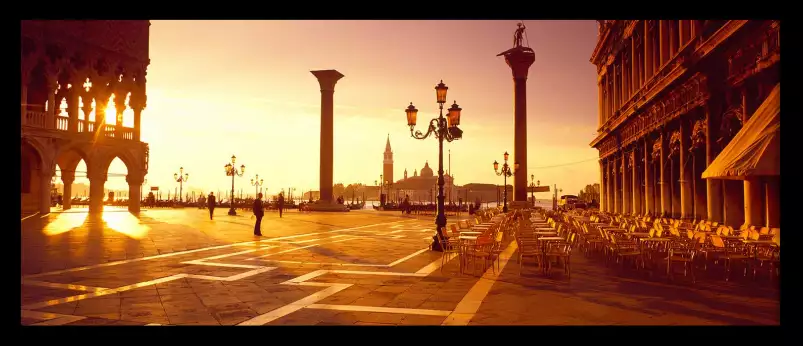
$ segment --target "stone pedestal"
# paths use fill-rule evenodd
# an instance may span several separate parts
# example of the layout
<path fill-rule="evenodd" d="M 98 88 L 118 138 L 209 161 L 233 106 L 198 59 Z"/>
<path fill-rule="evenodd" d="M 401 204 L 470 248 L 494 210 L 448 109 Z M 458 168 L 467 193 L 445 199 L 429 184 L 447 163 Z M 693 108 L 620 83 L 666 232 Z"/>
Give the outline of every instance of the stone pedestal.
<path fill-rule="evenodd" d="M 319 70 L 310 72 L 318 79 L 321 90 L 321 127 L 320 150 L 320 209 L 329 211 L 329 206 L 333 204 L 333 100 L 334 88 L 337 81 L 345 76 L 335 70 Z M 341 211 L 340 208 L 336 208 L 332 207 L 333 211 Z M 311 206 L 311 210 L 318 210 L 317 207 Z"/>
<path fill-rule="evenodd" d="M 520 201 L 527 202 L 527 128 L 526 124 L 527 112 L 526 99 L 527 95 L 526 90 L 526 84 L 529 67 L 535 62 L 535 56 L 532 49 L 525 47 L 517 47 L 499 54 L 504 56 L 506 62 L 511 69 L 514 81 L 514 151 L 513 153 L 514 161 L 520 164 L 520 170 L 514 177 L 514 202 Z"/>
<path fill-rule="evenodd" d="M 351 210 L 345 205 L 332 202 L 322 201 L 324 200 L 320 200 L 308 205 L 310 211 L 334 212 L 348 212 Z"/>
<path fill-rule="evenodd" d="M 518 209 L 522 209 L 531 208 L 533 204 L 525 200 L 523 201 L 513 201 L 509 203 L 509 209 L 515 210 Z"/>

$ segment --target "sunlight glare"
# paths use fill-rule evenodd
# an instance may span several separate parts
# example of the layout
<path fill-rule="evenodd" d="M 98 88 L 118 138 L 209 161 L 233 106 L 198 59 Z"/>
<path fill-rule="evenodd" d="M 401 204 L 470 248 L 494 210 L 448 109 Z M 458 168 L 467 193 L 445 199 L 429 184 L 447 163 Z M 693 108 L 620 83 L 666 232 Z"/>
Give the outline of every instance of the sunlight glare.
<path fill-rule="evenodd" d="M 103 213 L 102 218 L 108 228 L 134 239 L 141 239 L 147 236 L 150 227 L 140 223 L 139 219 L 130 213 L 121 211 L 114 212 L 109 210 Z"/>
<path fill-rule="evenodd" d="M 45 226 L 43 230 L 43 233 L 48 236 L 53 236 L 67 232 L 82 225 L 87 217 L 87 213 L 61 213 L 52 221 Z"/>

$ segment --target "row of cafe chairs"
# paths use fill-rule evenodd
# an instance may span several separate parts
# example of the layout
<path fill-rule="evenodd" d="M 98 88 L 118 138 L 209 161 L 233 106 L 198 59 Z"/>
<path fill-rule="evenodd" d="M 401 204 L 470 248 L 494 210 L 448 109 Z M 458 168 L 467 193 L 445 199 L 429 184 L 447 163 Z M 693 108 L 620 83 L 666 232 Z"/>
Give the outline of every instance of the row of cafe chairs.
<path fill-rule="evenodd" d="M 516 213 L 502 214 L 500 210 L 493 209 L 489 211 L 478 212 L 475 219 L 463 220 L 447 225 L 448 234 L 446 238 L 438 237 L 443 250 L 441 270 L 443 270 L 443 264 L 455 256 L 459 258 L 459 269 L 462 274 L 471 262 L 472 264 L 472 274 L 475 274 L 477 265 L 482 259 L 482 273 L 487 269 L 489 262 L 494 271 L 499 267 L 499 260 L 505 235 L 511 233 L 519 224 Z M 476 237 L 470 241 L 461 239 L 460 235 L 469 232 Z M 489 222 L 495 217 L 502 216 L 488 227 L 474 227 L 480 224 Z"/>
<path fill-rule="evenodd" d="M 552 268 L 553 259 L 555 263 L 563 262 L 564 273 L 570 278 L 571 268 L 571 254 L 578 238 L 575 231 L 570 223 L 555 220 L 551 215 L 556 215 L 551 213 L 541 213 L 541 217 L 532 218 L 531 221 L 546 220 L 546 223 L 535 223 L 531 229 L 519 228 L 514 235 L 518 248 L 518 256 L 517 261 L 519 265 L 519 274 L 521 274 L 525 258 L 533 258 L 538 266 L 545 275 L 549 275 Z M 540 234 L 537 229 L 548 228 L 554 230 L 555 235 Z M 560 238 L 559 240 L 550 238 Z"/>
<path fill-rule="evenodd" d="M 741 264 L 745 276 L 751 268 L 754 280 L 759 271 L 767 270 L 770 280 L 779 275 L 780 255 L 780 229 L 742 225 L 739 230 L 714 222 L 702 221 L 689 223 L 665 218 L 652 219 L 646 218 L 631 218 L 603 215 L 589 217 L 590 222 L 580 224 L 582 229 L 580 245 L 585 255 L 601 254 L 606 264 L 621 261 L 623 266 L 626 258 L 630 258 L 637 268 L 653 271 L 665 268 L 668 277 L 672 278 L 674 274 L 673 265 L 682 264 L 685 275 L 691 274 L 693 282 L 695 266 L 707 271 L 709 263 L 722 264 L 725 274 L 725 280 L 729 280 L 733 265 Z M 631 237 L 636 234 L 642 234 L 645 229 L 650 229 L 647 236 Z"/>

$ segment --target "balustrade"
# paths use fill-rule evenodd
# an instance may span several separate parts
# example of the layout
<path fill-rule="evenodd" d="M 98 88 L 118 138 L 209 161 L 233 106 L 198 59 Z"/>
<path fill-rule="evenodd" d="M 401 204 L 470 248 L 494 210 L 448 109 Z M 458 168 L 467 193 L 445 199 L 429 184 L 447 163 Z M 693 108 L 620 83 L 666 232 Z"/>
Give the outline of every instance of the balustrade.
<path fill-rule="evenodd" d="M 45 127 L 45 121 L 46 113 L 44 112 L 31 111 L 27 111 L 26 116 L 23 120 L 23 124 L 28 126 L 39 127 Z"/>
<path fill-rule="evenodd" d="M 47 113 L 45 112 L 28 110 L 22 120 L 22 125 L 28 127 L 32 127 L 49 129 L 54 128 L 59 131 L 69 132 L 69 117 L 57 115 L 53 123 L 47 125 Z M 115 138 L 116 126 L 108 124 L 99 125 L 94 122 L 79 120 L 77 128 L 78 133 L 87 133 L 94 134 L 98 126 L 104 126 L 105 134 L 106 137 Z M 126 140 L 134 140 L 134 128 L 123 128 L 118 138 Z"/>
<path fill-rule="evenodd" d="M 68 131 L 69 118 L 65 116 L 56 116 L 56 129 L 59 130 L 64 131 Z"/>

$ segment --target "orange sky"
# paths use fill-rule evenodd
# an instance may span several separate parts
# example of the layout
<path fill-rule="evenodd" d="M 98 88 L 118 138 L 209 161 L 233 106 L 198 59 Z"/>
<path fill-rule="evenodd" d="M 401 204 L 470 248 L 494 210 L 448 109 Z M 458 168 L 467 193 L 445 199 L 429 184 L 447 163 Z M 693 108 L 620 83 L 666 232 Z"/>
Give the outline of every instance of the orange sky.
<path fill-rule="evenodd" d="M 498 53 L 511 48 L 516 21 L 363 21 L 152 21 L 150 36 L 150 64 L 148 72 L 148 105 L 142 117 L 142 139 L 150 144 L 150 167 L 147 184 L 170 190 L 176 185 L 171 178 L 181 165 L 190 175 L 189 187 L 207 190 L 229 190 L 231 181 L 222 168 L 234 153 L 246 168 L 246 176 L 236 179 L 236 188 L 253 193 L 248 180 L 258 173 L 272 194 L 291 185 L 299 190 L 318 189 L 320 116 L 320 88 L 310 70 L 334 68 L 346 76 L 337 83 L 335 95 L 334 182 L 374 184 L 381 173 L 385 141 L 389 133 L 394 152 L 396 180 L 401 178 L 404 170 L 422 169 L 426 160 L 437 172 L 437 141 L 433 138 L 424 141 L 411 139 L 403 110 L 412 100 L 419 110 L 419 126 L 437 115 L 434 87 L 441 79 L 449 86 L 448 102 L 456 101 L 463 109 L 464 139 L 444 145 L 451 150 L 451 167 L 458 183 L 503 183 L 493 172 L 492 163 L 509 150 L 513 161 L 513 85 L 511 72 Z M 536 52 L 536 61 L 530 70 L 528 85 L 528 176 L 533 173 L 542 184 L 556 184 L 572 194 L 599 179 L 597 152 L 588 146 L 595 133 L 597 117 L 596 71 L 589 58 L 598 37 L 595 21 L 526 21 L 528 43 Z M 125 178 L 109 178 L 107 188 L 125 188 Z M 113 173 L 125 173 L 125 166 L 116 160 L 109 169 Z M 561 167 L 539 168 L 580 161 L 585 162 Z"/>

